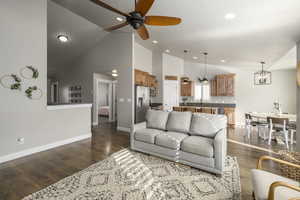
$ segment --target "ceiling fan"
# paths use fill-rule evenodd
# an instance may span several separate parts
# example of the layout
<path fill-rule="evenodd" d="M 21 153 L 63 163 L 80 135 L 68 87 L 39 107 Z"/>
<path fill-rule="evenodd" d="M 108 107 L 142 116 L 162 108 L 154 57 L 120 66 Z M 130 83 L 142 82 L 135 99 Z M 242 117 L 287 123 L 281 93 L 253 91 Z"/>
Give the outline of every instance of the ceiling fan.
<path fill-rule="evenodd" d="M 138 0 L 138 2 L 135 1 L 135 9 L 134 11 L 129 13 L 130 14 L 125 13 L 114 8 L 100 0 L 90 0 L 93 2 L 98 5 L 111 11 L 126 17 L 126 22 L 104 29 L 107 31 L 112 31 L 123 27 L 127 25 L 131 25 L 137 32 L 142 39 L 145 40 L 149 39 L 149 33 L 145 25 L 163 26 L 167 26 L 176 25 L 181 23 L 181 19 L 176 17 L 158 16 L 146 16 L 146 15 L 152 6 L 155 0 Z"/>

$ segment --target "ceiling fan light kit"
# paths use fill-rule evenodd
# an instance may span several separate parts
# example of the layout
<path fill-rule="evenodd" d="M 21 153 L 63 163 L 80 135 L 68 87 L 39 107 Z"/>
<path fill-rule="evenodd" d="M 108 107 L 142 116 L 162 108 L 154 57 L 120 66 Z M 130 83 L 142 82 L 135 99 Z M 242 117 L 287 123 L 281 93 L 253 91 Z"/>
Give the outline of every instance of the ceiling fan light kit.
<path fill-rule="evenodd" d="M 135 11 L 131 12 L 128 14 L 118 10 L 105 3 L 100 0 L 89 0 L 100 6 L 111 11 L 123 16 L 126 17 L 126 22 L 104 29 L 108 31 L 113 31 L 126 26 L 128 25 L 132 26 L 134 30 L 136 30 L 139 36 L 144 40 L 146 40 L 150 38 L 149 33 L 145 25 L 162 26 L 169 26 L 176 25 L 181 23 L 181 18 L 162 16 L 146 16 L 146 15 L 152 6 L 154 2 L 154 0 L 139 0 L 136 4 L 136 0 L 135 3 Z"/>

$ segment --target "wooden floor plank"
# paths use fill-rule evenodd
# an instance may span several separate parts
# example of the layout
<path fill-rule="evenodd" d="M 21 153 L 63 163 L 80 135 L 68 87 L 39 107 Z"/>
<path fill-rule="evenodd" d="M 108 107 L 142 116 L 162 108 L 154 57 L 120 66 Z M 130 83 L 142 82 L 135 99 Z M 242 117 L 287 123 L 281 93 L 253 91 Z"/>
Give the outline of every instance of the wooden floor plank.
<path fill-rule="evenodd" d="M 56 148 L 2 164 L 0 164 L 0 200 L 18 200 L 30 194 L 46 187 L 91 165 L 108 157 L 113 153 L 125 148 L 129 147 L 129 136 L 127 133 L 116 131 L 114 124 L 105 124 L 101 127 L 93 128 L 92 133 L 92 138 L 81 141 Z M 265 152 L 251 147 L 228 142 L 228 154 L 237 157 L 239 163 L 242 188 L 242 199 L 252 199 L 252 189 L 250 177 L 250 170 L 256 167 L 256 163 L 258 158 L 263 155 L 274 155 L 271 153 Z M 258 146 L 264 148 L 268 148 L 272 150 L 277 151 L 285 147 L 275 144 L 271 147 L 258 138 L 255 132 L 250 141 L 244 137 L 244 129 L 229 129 L 228 134 L 229 138 L 240 142 Z M 269 164 L 270 170 L 276 170 L 276 166 Z"/>

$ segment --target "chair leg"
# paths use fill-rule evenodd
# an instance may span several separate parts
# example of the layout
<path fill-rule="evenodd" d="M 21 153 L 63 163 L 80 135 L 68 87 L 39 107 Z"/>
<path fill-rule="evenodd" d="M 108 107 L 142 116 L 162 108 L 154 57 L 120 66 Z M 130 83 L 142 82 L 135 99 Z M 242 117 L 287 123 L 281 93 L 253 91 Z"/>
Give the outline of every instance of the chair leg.
<path fill-rule="evenodd" d="M 251 128 L 248 124 L 247 129 L 247 134 L 249 140 L 250 138 Z"/>
<path fill-rule="evenodd" d="M 290 144 L 293 145 L 294 141 L 294 130 L 291 130 Z"/>
<path fill-rule="evenodd" d="M 267 139 L 266 132 L 268 130 L 264 129 L 263 132 L 263 138 L 264 136 L 263 140 L 266 140 Z"/>
<path fill-rule="evenodd" d="M 257 200 L 255 198 L 255 194 L 256 193 L 252 192 L 252 196 L 254 200 Z"/>
<path fill-rule="evenodd" d="M 285 142 L 286 144 L 287 149 L 289 149 L 288 135 L 288 131 L 284 131 Z"/>
<path fill-rule="evenodd" d="M 273 130 L 270 128 L 269 134 L 268 145 L 271 145 L 272 136 Z"/>

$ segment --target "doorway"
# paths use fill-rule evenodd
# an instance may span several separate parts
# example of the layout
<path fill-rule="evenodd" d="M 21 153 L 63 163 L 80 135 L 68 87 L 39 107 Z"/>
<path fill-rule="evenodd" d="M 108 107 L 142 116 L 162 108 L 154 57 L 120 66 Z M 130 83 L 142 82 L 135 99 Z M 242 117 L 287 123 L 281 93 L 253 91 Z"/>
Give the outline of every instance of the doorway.
<path fill-rule="evenodd" d="M 172 111 L 174 106 L 178 106 L 179 104 L 179 82 L 176 80 L 164 80 L 163 91 L 164 94 L 163 97 L 164 110 L 168 111 Z"/>
<path fill-rule="evenodd" d="M 113 80 L 99 78 L 95 78 L 94 81 L 94 92 L 93 117 L 93 125 L 96 126 L 100 126 L 105 124 L 112 123 L 116 122 L 116 85 L 117 81 Z"/>

